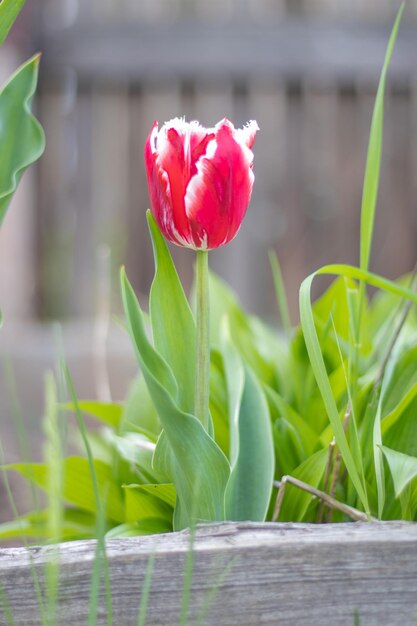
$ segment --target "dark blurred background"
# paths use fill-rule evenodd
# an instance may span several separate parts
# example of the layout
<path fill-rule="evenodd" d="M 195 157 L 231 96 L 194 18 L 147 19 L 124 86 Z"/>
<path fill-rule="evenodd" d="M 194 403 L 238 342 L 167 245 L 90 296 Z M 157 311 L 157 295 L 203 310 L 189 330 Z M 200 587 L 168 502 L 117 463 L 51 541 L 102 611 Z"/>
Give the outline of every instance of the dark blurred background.
<path fill-rule="evenodd" d="M 239 125 L 256 118 L 261 129 L 255 144 L 255 186 L 252 202 L 238 238 L 226 248 L 211 253 L 211 266 L 235 288 L 245 307 L 274 321 L 277 313 L 266 249 L 275 248 L 281 262 L 294 322 L 298 320 L 297 301 L 300 281 L 315 268 L 330 262 L 358 262 L 361 191 L 373 102 L 389 34 L 399 3 L 384 0 L 31 0 L 23 11 L 7 44 L 0 51 L 0 76 L 2 80 L 28 55 L 40 49 L 43 53 L 36 111 L 46 131 L 47 149 L 39 165 L 27 174 L 0 233 L 0 300 L 6 323 L 0 334 L 1 360 L 8 362 L 8 376 L 0 375 L 0 428 L 6 433 L 12 420 L 11 379 L 15 384 L 22 412 L 32 427 L 35 442 L 42 410 L 43 370 L 55 360 L 56 344 L 50 321 L 62 320 L 64 343 L 80 396 L 106 396 L 95 373 L 102 354 L 100 332 L 91 320 L 102 310 L 102 323 L 109 298 L 111 312 L 120 312 L 117 270 L 123 262 L 138 292 L 147 294 L 154 267 L 145 219 L 148 197 L 143 162 L 143 145 L 154 118 L 161 122 L 180 115 L 211 126 L 225 115 Z M 372 268 L 392 278 L 410 270 L 416 261 L 417 204 L 417 0 L 408 2 L 390 70 L 387 89 L 383 163 Z M 111 396 L 121 400 L 136 369 L 127 338 L 117 325 L 111 322 L 107 350 Z M 173 252 L 180 274 L 188 287 L 192 277 L 193 253 L 175 248 Z"/>

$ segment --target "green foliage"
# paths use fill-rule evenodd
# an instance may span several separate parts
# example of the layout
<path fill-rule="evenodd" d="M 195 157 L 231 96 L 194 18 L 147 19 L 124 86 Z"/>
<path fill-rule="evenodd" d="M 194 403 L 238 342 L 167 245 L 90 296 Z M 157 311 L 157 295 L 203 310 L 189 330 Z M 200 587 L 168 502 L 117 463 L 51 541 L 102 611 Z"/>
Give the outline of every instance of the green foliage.
<path fill-rule="evenodd" d="M 156 268 L 150 295 L 149 317 L 142 310 L 123 270 L 121 276 L 122 297 L 129 330 L 141 373 L 132 384 L 125 403 L 79 402 L 73 391 L 60 416 L 75 413 L 84 444 L 80 455 L 59 460 L 55 451 L 58 445 L 53 382 L 48 381 L 48 443 L 43 464 L 22 463 L 6 466 L 6 471 L 15 471 L 50 494 L 48 509 L 32 512 L 0 527 L 0 537 L 50 538 L 58 534 L 64 540 L 94 536 L 121 537 L 180 529 L 200 521 L 229 520 L 272 520 L 274 506 L 273 482 L 289 475 L 372 517 L 417 520 L 417 335 L 416 294 L 408 276 L 393 282 L 368 271 L 375 213 L 382 142 L 384 88 L 387 69 L 401 15 L 400 11 L 390 40 L 377 95 L 370 136 L 362 206 L 361 251 L 360 267 L 337 264 L 322 267 L 304 280 L 300 289 L 300 327 L 291 328 L 278 260 L 271 255 L 272 272 L 284 333 L 243 311 L 235 294 L 213 273 L 209 278 L 211 317 L 210 421 L 206 426 L 194 415 L 194 389 L 196 365 L 196 331 L 194 317 L 168 249 L 151 215 L 147 214 Z M 317 498 L 288 481 L 279 511 L 279 521 L 311 522 L 323 518 Z M 311 283 L 322 274 L 336 278 L 317 302 L 311 303 Z M 100 424 L 88 431 L 83 420 L 84 413 Z M 374 286 L 379 292 L 368 302 L 365 285 Z M 347 520 L 345 513 L 334 512 L 334 520 Z M 57 502 L 57 480 L 61 485 L 61 502 Z"/>
<path fill-rule="evenodd" d="M 194 515 L 203 520 L 224 520 L 224 494 L 230 471 L 226 457 L 195 416 L 180 409 L 178 403 L 182 397 L 177 380 L 167 363 L 151 344 L 146 334 L 143 316 L 136 298 L 124 272 L 122 272 L 122 292 L 124 305 L 130 331 L 139 363 L 164 430 L 160 436 L 155 453 L 155 466 L 176 485 L 177 497 L 176 516 L 174 522 L 174 528 L 181 528 L 190 524 Z"/>
<path fill-rule="evenodd" d="M 288 521 L 299 522 L 304 520 L 309 505 L 312 499 L 310 494 L 288 483 L 286 486 L 286 493 L 280 513 L 279 521 Z M 327 461 L 328 451 L 324 448 L 310 456 L 291 473 L 291 476 L 307 483 L 313 487 L 318 487 L 322 480 Z"/>
<path fill-rule="evenodd" d="M 367 270 L 369 265 L 373 235 L 376 208 L 379 184 L 380 168 L 382 149 L 384 106 L 384 97 L 387 72 L 404 9 L 404 4 L 402 4 L 396 18 L 389 41 L 381 74 L 372 118 L 362 198 L 360 250 L 360 265 L 361 269 Z"/>
<path fill-rule="evenodd" d="M 229 401 L 231 474 L 226 493 L 226 519 L 263 521 L 267 514 L 272 488 L 274 473 L 274 453 L 271 424 L 267 403 L 262 388 L 248 366 L 244 366 L 238 354 L 226 338 L 224 349 L 224 360 Z"/>
<path fill-rule="evenodd" d="M 8 33 L 20 12 L 25 4 L 26 0 L 3 0 L 0 4 L 0 47 L 4 42 Z"/>
<path fill-rule="evenodd" d="M 9 204 L 24 171 L 35 161 L 40 157 L 44 150 L 45 140 L 42 128 L 31 112 L 32 99 L 36 89 L 40 56 L 36 55 L 19 68 L 4 86 L 0 92 L 0 226 L 2 222 Z"/>
<path fill-rule="evenodd" d="M 192 413 L 194 406 L 194 400 L 196 341 L 196 332 L 194 318 L 184 292 L 165 242 L 150 211 L 148 211 L 147 218 L 153 246 L 155 262 L 155 277 L 151 288 L 149 305 L 153 339 L 156 351 L 163 357 L 170 368 L 178 386 L 178 396 L 177 401 L 180 408 L 186 412 Z"/>

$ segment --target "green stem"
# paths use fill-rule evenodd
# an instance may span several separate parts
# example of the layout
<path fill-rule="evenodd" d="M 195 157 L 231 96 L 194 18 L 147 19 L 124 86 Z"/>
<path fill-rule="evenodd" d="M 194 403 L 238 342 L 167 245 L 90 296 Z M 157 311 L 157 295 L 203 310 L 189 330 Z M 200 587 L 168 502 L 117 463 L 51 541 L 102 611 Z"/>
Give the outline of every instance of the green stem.
<path fill-rule="evenodd" d="M 197 338 L 196 377 L 195 398 L 195 412 L 196 416 L 202 423 L 207 431 L 209 422 L 209 393 L 210 371 L 210 337 L 209 314 L 209 294 L 208 271 L 208 251 L 197 250 L 196 275 L 197 305 L 196 310 Z"/>

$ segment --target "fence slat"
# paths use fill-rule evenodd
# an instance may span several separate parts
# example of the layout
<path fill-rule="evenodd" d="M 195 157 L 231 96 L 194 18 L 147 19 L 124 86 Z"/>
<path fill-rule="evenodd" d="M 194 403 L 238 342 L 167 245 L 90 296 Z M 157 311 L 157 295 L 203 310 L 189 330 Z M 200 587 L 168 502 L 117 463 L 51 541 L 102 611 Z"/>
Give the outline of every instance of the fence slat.
<path fill-rule="evenodd" d="M 256 626 L 260 624 L 274 626 L 322 626 L 331 622 L 332 626 L 353 626 L 356 614 L 361 624 L 398 626 L 413 625 L 417 609 L 417 525 L 397 522 L 312 525 L 294 524 L 225 524 L 203 527 L 198 530 L 194 546 L 194 563 L 191 590 L 190 623 L 196 623 L 198 614 L 213 587 L 218 592 L 209 604 L 204 624 L 208 626 Z M 147 561 L 152 553 L 155 557 L 146 623 L 158 626 L 178 625 L 182 599 L 184 563 L 190 546 L 188 532 L 114 540 L 106 543 L 113 596 L 113 610 L 119 625 L 134 626 L 136 621 Z M 45 579 L 45 563 L 53 551 L 52 547 L 31 550 L 30 555 L 23 549 L 0 550 L 0 575 L 3 593 L 7 596 L 17 626 L 37 626 L 41 624 L 33 587 L 33 569 L 43 586 Z M 87 623 L 89 590 L 95 542 L 75 542 L 60 546 L 60 624 L 83 625 Z M 107 624 L 106 603 L 102 592 L 99 605 L 98 626 Z"/>
<path fill-rule="evenodd" d="M 63 66 L 72 66 L 82 79 L 89 80 L 90 76 L 107 79 L 141 81 L 210 79 L 262 76 L 267 79 L 278 76 L 286 78 L 312 78 L 316 80 L 351 81 L 359 76 L 371 83 L 377 83 L 389 34 L 389 28 L 383 24 L 365 24 L 338 21 L 298 19 L 271 20 L 225 20 L 214 25 L 208 20 L 189 19 L 170 23 L 146 24 L 132 22 L 95 24 L 87 21 L 65 30 L 45 32 L 39 45 L 44 51 L 45 79 L 58 76 Z M 390 70 L 391 80 L 404 78 L 414 73 L 417 54 L 416 26 L 404 24 L 398 39 Z"/>

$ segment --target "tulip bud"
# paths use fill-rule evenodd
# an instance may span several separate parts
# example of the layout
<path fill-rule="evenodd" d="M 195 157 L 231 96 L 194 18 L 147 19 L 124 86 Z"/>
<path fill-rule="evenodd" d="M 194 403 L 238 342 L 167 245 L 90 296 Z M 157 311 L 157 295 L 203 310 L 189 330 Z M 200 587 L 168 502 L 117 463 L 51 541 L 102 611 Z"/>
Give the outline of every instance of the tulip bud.
<path fill-rule="evenodd" d="M 224 118 L 212 129 L 203 128 L 196 120 L 188 123 L 176 117 L 162 126 L 160 130 L 156 121 L 145 143 L 145 160 L 152 212 L 163 235 L 172 243 L 197 250 L 209 250 L 226 244 L 234 238 L 240 227 L 249 204 L 254 180 L 252 147 L 258 127 L 254 120 L 241 129 L 235 129 L 231 122 Z"/>

